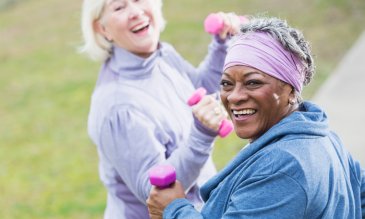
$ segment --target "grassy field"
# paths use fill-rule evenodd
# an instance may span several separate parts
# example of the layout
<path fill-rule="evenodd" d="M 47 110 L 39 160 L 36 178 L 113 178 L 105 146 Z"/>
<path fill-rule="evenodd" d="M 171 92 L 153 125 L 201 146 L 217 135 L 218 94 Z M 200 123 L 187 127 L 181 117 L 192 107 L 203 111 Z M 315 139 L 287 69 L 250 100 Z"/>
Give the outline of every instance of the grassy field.
<path fill-rule="evenodd" d="M 4 219 L 55 218 L 67 218 L 84 219 L 101 218 L 105 204 L 105 191 L 98 179 L 97 166 L 98 161 L 95 148 L 87 137 L 86 124 L 90 97 L 100 64 L 92 62 L 75 51 L 81 43 L 79 23 L 81 1 L 33 0 L 22 1 L 0 0 L 0 180 L 0 218 Z M 239 14 L 249 14 L 264 13 L 287 19 L 289 23 L 303 30 L 305 35 L 312 43 L 318 67 L 315 82 L 308 87 L 304 94 L 304 98 L 310 98 L 331 72 L 365 27 L 365 0 L 276 0 L 270 1 L 256 0 L 176 0 L 164 2 L 164 11 L 168 24 L 161 38 L 174 44 L 179 52 L 194 64 L 198 64 L 204 55 L 211 36 L 204 33 L 202 23 L 207 14 L 218 11 L 233 11 Z M 213 155 L 218 168 L 222 168 L 245 143 L 232 135 L 228 139 L 219 139 Z"/>

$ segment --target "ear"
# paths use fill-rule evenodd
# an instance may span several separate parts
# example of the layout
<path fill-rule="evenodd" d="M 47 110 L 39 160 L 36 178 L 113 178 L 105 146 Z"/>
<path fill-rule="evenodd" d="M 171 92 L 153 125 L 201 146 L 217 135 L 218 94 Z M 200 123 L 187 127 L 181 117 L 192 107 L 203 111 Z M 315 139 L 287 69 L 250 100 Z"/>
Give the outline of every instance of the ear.
<path fill-rule="evenodd" d="M 293 105 L 297 102 L 295 93 L 295 89 L 291 86 L 290 85 L 291 90 L 288 97 L 288 103 L 291 105 Z"/>
<path fill-rule="evenodd" d="M 100 20 L 96 20 L 93 22 L 93 26 L 94 32 L 98 33 L 104 37 L 107 41 L 112 41 L 112 38 L 108 32 L 105 27 L 101 22 Z"/>

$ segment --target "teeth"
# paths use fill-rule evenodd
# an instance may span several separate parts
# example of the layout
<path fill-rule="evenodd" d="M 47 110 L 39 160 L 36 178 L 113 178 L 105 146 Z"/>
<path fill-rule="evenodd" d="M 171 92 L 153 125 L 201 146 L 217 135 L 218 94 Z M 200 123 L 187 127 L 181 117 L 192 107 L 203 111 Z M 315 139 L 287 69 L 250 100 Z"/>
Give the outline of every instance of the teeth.
<path fill-rule="evenodd" d="M 144 24 L 139 25 L 132 29 L 133 32 L 136 32 L 144 28 L 148 25 L 148 23 L 144 23 Z"/>
<path fill-rule="evenodd" d="M 241 111 L 233 110 L 233 113 L 236 115 L 250 115 L 255 113 L 256 111 L 257 110 L 250 109 L 247 109 L 243 110 L 239 110 Z"/>

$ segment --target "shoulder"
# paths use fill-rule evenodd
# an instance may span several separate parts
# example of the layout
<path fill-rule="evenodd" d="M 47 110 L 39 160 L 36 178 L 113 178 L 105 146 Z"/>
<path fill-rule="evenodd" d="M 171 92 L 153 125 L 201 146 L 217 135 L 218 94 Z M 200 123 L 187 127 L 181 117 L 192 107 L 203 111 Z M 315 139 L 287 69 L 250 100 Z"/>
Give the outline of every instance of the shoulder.
<path fill-rule="evenodd" d="M 332 146 L 327 138 L 308 138 L 304 137 L 302 138 L 284 139 L 274 143 L 268 148 L 268 156 L 277 162 L 272 163 L 273 167 L 273 171 L 280 171 L 285 172 L 289 175 L 298 176 L 298 174 L 303 174 L 304 176 L 306 171 L 314 171 L 318 170 L 317 166 L 319 162 L 326 163 L 322 160 L 326 155 L 328 153 L 327 148 Z"/>
<path fill-rule="evenodd" d="M 116 82 L 109 82 L 111 83 L 104 84 L 100 86 L 95 89 L 92 96 L 91 101 L 90 109 L 88 119 L 88 128 L 89 134 L 97 143 L 97 137 L 103 124 L 110 119 L 118 117 L 119 121 L 121 119 L 132 119 L 131 113 L 135 113 L 143 116 L 142 110 L 144 109 L 143 104 L 148 101 L 139 101 L 142 99 L 146 99 L 137 88 L 122 86 Z"/>
<path fill-rule="evenodd" d="M 161 52 L 165 60 L 180 61 L 185 60 L 182 57 L 172 45 L 166 42 L 161 42 L 160 44 L 161 48 Z"/>
<path fill-rule="evenodd" d="M 116 106 L 125 106 L 137 108 L 141 108 L 146 101 L 141 101 L 150 98 L 149 94 L 140 87 L 134 84 L 120 83 L 118 81 L 114 81 L 109 83 L 101 85 L 95 89 L 92 95 L 91 102 L 91 108 L 109 111 Z"/>
<path fill-rule="evenodd" d="M 328 154 L 328 148 L 332 147 L 331 143 L 325 138 L 308 138 L 310 139 L 302 138 L 295 139 L 283 139 L 266 146 L 257 153 L 253 158 L 250 167 L 252 174 L 262 175 L 280 173 L 287 175 L 297 181 L 304 186 L 308 184 L 308 180 L 311 181 L 317 176 L 326 175 L 332 161 Z M 321 180 L 319 176 L 317 179 Z"/>
<path fill-rule="evenodd" d="M 162 50 L 166 52 L 177 53 L 176 49 L 172 46 L 173 45 L 167 42 L 161 42 L 160 45 Z"/>

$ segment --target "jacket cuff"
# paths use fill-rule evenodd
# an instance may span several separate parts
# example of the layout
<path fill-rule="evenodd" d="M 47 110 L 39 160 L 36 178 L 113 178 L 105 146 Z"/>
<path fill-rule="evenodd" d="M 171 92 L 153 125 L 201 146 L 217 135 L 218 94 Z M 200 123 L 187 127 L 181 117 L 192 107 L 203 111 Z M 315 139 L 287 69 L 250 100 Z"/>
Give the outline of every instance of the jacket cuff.
<path fill-rule="evenodd" d="M 177 214 L 179 210 L 185 207 L 189 207 L 194 208 L 194 207 L 187 199 L 179 198 L 181 199 L 176 199 L 173 201 L 164 209 L 163 214 L 163 218 L 166 219 L 176 218 Z"/>

